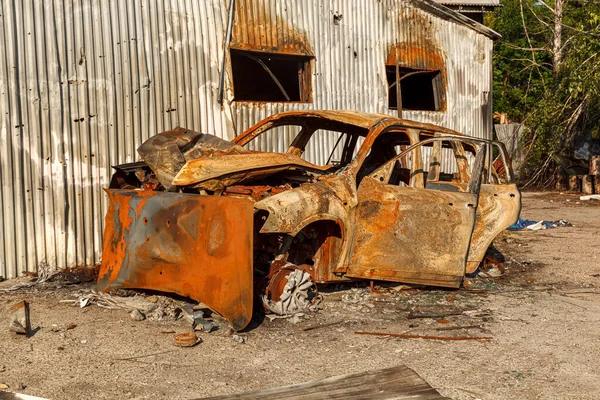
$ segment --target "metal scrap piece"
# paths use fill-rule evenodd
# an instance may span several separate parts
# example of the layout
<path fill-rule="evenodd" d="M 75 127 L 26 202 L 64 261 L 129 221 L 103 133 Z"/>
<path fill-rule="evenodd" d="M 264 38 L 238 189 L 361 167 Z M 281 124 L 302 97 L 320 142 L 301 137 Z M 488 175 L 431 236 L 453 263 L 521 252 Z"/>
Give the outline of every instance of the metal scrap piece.
<path fill-rule="evenodd" d="M 143 191 L 107 190 L 110 203 L 106 221 L 103 259 L 99 275 L 98 289 L 104 291 L 119 288 L 149 289 L 175 293 L 201 301 L 220 314 L 237 330 L 242 329 L 249 323 L 252 315 L 253 291 L 252 242 L 253 212 L 252 202 L 245 199 Z"/>
<path fill-rule="evenodd" d="M 213 135 L 195 132 L 181 127 L 178 127 L 172 130 L 161 133 L 151 137 L 138 148 L 138 153 L 154 172 L 159 181 L 167 191 L 175 191 L 177 186 L 173 184 L 173 180 L 179 171 L 188 161 L 217 154 L 229 153 L 233 154 L 248 153 L 248 151 L 237 145 Z"/>
<path fill-rule="evenodd" d="M 9 330 L 18 334 L 25 334 L 27 338 L 31 336 L 30 309 L 28 301 L 22 301 L 12 306 L 9 310 L 13 312 L 10 322 L 9 326 Z"/>

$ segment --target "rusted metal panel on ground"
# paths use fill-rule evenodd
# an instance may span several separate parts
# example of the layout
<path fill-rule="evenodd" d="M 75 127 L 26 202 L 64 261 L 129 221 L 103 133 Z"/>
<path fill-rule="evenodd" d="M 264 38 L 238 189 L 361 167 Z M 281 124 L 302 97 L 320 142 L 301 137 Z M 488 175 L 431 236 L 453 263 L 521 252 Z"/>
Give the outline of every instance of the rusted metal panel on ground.
<path fill-rule="evenodd" d="M 253 299 L 253 270 L 252 257 L 253 209 L 251 201 L 242 199 L 146 191 L 107 190 L 110 202 L 109 210 L 107 214 L 102 267 L 99 274 L 98 289 L 105 291 L 117 288 L 149 289 L 175 293 L 203 302 L 226 318 L 236 330 L 244 328 L 251 320 Z"/>
<path fill-rule="evenodd" d="M 477 196 L 473 194 L 452 192 L 386 185 L 371 178 L 365 178 L 358 190 L 358 197 L 356 235 L 352 251 L 352 258 L 346 275 L 350 277 L 377 280 L 385 280 L 423 284 L 456 287 L 460 286 L 464 275 L 467 253 L 475 219 L 475 208 Z"/>

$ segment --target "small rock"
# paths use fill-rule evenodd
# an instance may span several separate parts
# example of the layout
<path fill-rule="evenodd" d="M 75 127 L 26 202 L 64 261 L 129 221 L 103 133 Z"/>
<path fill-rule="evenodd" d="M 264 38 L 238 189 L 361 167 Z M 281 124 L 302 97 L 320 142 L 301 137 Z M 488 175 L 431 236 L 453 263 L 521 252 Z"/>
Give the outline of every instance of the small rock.
<path fill-rule="evenodd" d="M 245 338 L 237 334 L 233 334 L 231 337 L 233 340 L 241 344 L 245 343 Z"/>
<path fill-rule="evenodd" d="M 142 312 L 137 309 L 135 309 L 130 312 L 130 314 L 131 318 L 135 321 L 141 321 L 146 319 L 146 317 Z"/>
<path fill-rule="evenodd" d="M 151 302 L 153 303 L 157 303 L 159 299 L 158 298 L 156 295 L 153 295 L 148 297 L 147 296 L 146 300 Z"/>
<path fill-rule="evenodd" d="M 149 315 L 149 318 L 152 320 L 159 321 L 163 320 L 163 319 L 165 315 L 165 311 L 163 307 L 158 307 L 152 311 Z"/>
<path fill-rule="evenodd" d="M 66 330 L 71 330 L 76 328 L 77 326 L 78 325 L 72 323 L 70 324 L 66 327 Z"/>
<path fill-rule="evenodd" d="M 81 340 L 80 343 L 82 344 L 86 344 L 89 342 L 86 340 Z"/>
<path fill-rule="evenodd" d="M 17 390 L 24 390 L 28 387 L 26 385 L 22 383 L 18 383 L 17 388 Z"/>
<path fill-rule="evenodd" d="M 4 390 L 9 388 L 9 386 L 5 384 L 0 383 L 0 390 Z"/>
<path fill-rule="evenodd" d="M 287 321 L 293 324 L 297 324 L 303 321 L 305 319 L 303 318 L 302 318 L 304 314 L 299 313 L 295 314 L 291 317 Z"/>

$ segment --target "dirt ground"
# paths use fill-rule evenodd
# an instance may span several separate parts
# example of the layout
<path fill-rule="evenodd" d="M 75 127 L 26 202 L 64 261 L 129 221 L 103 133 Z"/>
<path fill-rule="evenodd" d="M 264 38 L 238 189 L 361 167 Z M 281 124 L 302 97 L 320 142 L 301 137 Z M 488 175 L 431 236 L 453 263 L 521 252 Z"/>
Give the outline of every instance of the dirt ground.
<path fill-rule="evenodd" d="M 91 303 L 83 308 L 72 301 L 91 292 L 92 284 L 69 285 L 48 283 L 0 295 L 0 382 L 19 392 L 55 399 L 91 398 L 170 399 L 192 399 L 280 386 L 347 373 L 354 373 L 404 364 L 413 369 L 442 394 L 454 399 L 600 399 L 600 212 L 600 201 L 579 202 L 578 195 L 551 193 L 525 193 L 523 201 L 523 219 L 568 220 L 573 226 L 540 231 L 504 232 L 494 244 L 505 258 L 502 276 L 479 275 L 468 279 L 470 291 L 397 288 L 388 293 L 372 293 L 366 285 L 351 285 L 322 288 L 322 310 L 295 323 L 285 319 L 255 321 L 252 328 L 240 335 L 246 342 L 235 341 L 225 327 L 212 333 L 198 333 L 204 342 L 190 349 L 172 346 L 174 334 L 191 330 L 185 318 L 176 319 L 180 300 L 144 295 L 145 299 L 165 305 L 145 321 L 134 321 L 126 310 L 108 310 Z M 33 337 L 25 338 L 8 331 L 10 306 L 22 298 L 30 301 L 33 328 L 39 328 Z M 455 337 L 492 337 L 489 341 L 447 341 L 382 337 L 356 334 L 357 330 Z M 3 289 L 16 284 L 16 280 L 1 283 Z M 499 275 L 495 267 L 489 274 Z"/>

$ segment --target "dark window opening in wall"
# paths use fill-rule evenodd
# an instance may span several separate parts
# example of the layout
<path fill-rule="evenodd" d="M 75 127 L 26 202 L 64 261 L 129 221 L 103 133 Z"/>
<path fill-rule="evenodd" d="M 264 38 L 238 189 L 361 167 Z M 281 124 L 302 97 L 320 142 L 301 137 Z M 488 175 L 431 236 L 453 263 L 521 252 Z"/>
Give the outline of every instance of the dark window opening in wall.
<path fill-rule="evenodd" d="M 461 14 L 481 24 L 484 24 L 484 13 L 482 12 L 461 12 Z"/>
<path fill-rule="evenodd" d="M 231 49 L 231 62 L 233 79 L 234 101 L 296 102 L 311 102 L 311 90 L 310 57 L 267 53 L 260 53 Z"/>
<path fill-rule="evenodd" d="M 438 111 L 442 109 L 443 105 L 443 80 L 440 71 L 435 71 L 421 70 L 402 67 L 399 68 L 400 78 L 402 105 L 402 109 L 407 110 L 415 110 Z M 391 109 L 398 109 L 396 82 L 396 66 L 386 66 L 386 71 L 388 87 L 388 107 Z"/>

